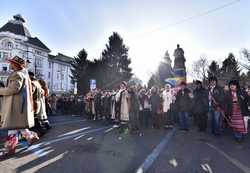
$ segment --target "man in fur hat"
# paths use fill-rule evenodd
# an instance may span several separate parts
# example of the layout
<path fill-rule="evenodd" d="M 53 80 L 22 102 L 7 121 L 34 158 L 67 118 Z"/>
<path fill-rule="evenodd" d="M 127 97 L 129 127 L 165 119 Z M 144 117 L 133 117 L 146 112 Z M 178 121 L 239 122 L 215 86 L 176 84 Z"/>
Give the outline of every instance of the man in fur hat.
<path fill-rule="evenodd" d="M 15 150 L 18 143 L 18 130 L 20 131 L 29 144 L 31 144 L 39 139 L 36 133 L 30 131 L 27 129 L 34 126 L 33 102 L 32 97 L 31 83 L 25 66 L 26 66 L 25 61 L 21 58 L 16 56 L 8 61 L 10 64 L 10 68 L 14 71 L 10 75 L 7 80 L 7 86 L 3 88 L 0 88 L 0 93 L 3 97 L 2 109 L 1 111 L 2 117 L 0 127 L 2 129 L 8 129 L 8 136 L 7 140 L 5 144 L 5 148 L 6 150 L 4 154 L 11 154 L 15 153 Z"/>

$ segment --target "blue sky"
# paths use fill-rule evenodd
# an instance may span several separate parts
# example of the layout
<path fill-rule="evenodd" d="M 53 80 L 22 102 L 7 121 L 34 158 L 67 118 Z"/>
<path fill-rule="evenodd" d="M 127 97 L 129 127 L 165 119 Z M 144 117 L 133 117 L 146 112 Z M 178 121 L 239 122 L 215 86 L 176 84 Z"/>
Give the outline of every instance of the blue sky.
<path fill-rule="evenodd" d="M 173 60 L 173 52 L 178 42 L 184 50 L 187 61 L 187 68 L 190 69 L 192 62 L 196 60 L 202 55 L 206 55 L 210 60 L 217 59 L 220 61 L 227 56 L 228 52 L 232 52 L 239 58 L 239 52 L 241 48 L 250 48 L 250 0 L 244 0 L 237 1 L 229 0 L 125 0 L 121 1 L 115 0 L 70 0 L 11 0 L 1 0 L 0 21 L 1 26 L 5 24 L 15 14 L 20 13 L 26 20 L 26 24 L 32 35 L 38 37 L 51 49 L 53 54 L 60 52 L 70 56 L 75 56 L 82 48 L 86 49 L 89 55 L 89 59 L 99 58 L 102 50 L 104 49 L 109 37 L 113 31 L 120 33 L 129 49 L 129 54 L 132 60 L 133 72 L 139 77 L 145 81 L 149 78 L 151 73 L 155 71 L 166 50 L 168 50 Z M 178 25 L 171 25 L 172 24 L 187 18 L 231 2 L 237 2 L 232 5 L 204 16 L 187 21 Z M 172 26 L 156 31 L 154 29 L 170 25 Z"/>

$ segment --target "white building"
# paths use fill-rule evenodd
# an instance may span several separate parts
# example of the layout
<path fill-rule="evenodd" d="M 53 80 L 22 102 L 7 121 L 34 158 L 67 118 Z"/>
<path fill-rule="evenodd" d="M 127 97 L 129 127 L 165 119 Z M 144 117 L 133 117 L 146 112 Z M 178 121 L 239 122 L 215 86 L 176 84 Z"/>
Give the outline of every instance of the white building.
<path fill-rule="evenodd" d="M 73 59 L 59 53 L 57 56 L 49 55 L 50 49 L 44 44 L 36 37 L 32 37 L 29 31 L 24 25 L 25 21 L 21 15 L 15 15 L 13 20 L 8 21 L 7 23 L 0 28 L 0 80 L 5 81 L 9 74 L 9 65 L 6 60 L 16 55 L 23 58 L 28 62 L 31 62 L 28 66 L 29 70 L 34 72 L 38 78 L 44 79 L 48 84 L 51 92 L 56 93 L 64 93 L 69 92 L 73 90 L 73 86 L 71 83 L 70 63 Z"/>

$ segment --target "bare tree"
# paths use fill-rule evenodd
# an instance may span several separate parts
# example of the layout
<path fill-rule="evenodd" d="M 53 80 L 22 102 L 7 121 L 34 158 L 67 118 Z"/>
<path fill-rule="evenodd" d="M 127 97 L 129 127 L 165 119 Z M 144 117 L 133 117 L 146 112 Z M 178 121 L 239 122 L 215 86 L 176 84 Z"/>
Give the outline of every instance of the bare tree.
<path fill-rule="evenodd" d="M 192 74 L 195 79 L 198 79 L 203 81 L 206 80 L 207 76 L 208 62 L 207 57 L 203 55 L 203 56 L 200 57 L 199 60 L 193 62 L 192 69 Z"/>
<path fill-rule="evenodd" d="M 241 52 L 243 55 L 243 59 L 241 61 L 240 65 L 245 68 L 245 69 L 250 70 L 250 64 L 249 66 L 250 62 L 250 51 L 247 49 L 245 48 L 241 50 Z"/>

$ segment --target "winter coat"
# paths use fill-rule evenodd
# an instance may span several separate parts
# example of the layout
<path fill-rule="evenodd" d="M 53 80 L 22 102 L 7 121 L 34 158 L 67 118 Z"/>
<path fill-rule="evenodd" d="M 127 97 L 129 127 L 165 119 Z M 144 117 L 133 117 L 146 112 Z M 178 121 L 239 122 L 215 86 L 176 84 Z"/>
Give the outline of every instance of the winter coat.
<path fill-rule="evenodd" d="M 179 90 L 176 96 L 176 102 L 177 110 L 180 112 L 189 112 L 191 110 L 192 106 L 192 100 L 189 95 L 192 92 L 187 88 L 183 89 L 185 90 Z"/>
<path fill-rule="evenodd" d="M 247 94 L 242 90 L 237 90 L 237 97 L 240 108 L 240 109 L 242 116 L 250 116 L 250 111 L 249 113 L 247 102 L 248 102 L 247 98 Z M 232 97 L 232 93 L 230 90 L 225 93 L 225 113 L 227 116 L 231 116 L 232 112 L 233 102 Z"/>
<path fill-rule="evenodd" d="M 145 94 L 141 94 L 139 97 L 140 104 L 141 110 L 141 111 L 144 110 L 150 110 L 151 108 L 151 106 L 149 102 L 149 96 Z"/>
<path fill-rule="evenodd" d="M 139 98 L 138 94 L 137 94 L 134 92 L 129 92 L 129 119 L 130 127 L 133 128 L 138 128 L 139 126 L 139 106 L 140 108 Z"/>
<path fill-rule="evenodd" d="M 207 113 L 209 108 L 208 93 L 206 89 L 202 88 L 196 88 L 193 92 L 194 97 L 193 100 L 193 104 L 192 108 L 193 107 L 192 111 L 194 114 L 198 114 Z"/>
<path fill-rule="evenodd" d="M 209 96 L 210 98 L 210 94 L 214 99 L 216 101 L 211 101 L 211 103 L 210 103 L 213 108 L 216 109 L 220 108 L 224 108 L 224 100 L 225 96 L 223 88 L 217 85 L 212 91 L 210 87 L 209 90 Z"/>
<path fill-rule="evenodd" d="M 0 88 L 0 95 L 4 96 L 3 97 L 2 104 L 1 116 L 2 115 L 1 121 L 1 126 L 0 128 L 5 129 L 19 129 L 30 128 L 34 126 L 34 114 L 33 110 L 32 89 L 31 82 L 28 75 L 27 71 L 21 70 L 23 71 L 18 71 L 14 72 L 8 77 L 7 82 L 7 86 L 4 88 Z"/>
<path fill-rule="evenodd" d="M 162 105 L 161 107 L 162 101 L 161 97 L 157 94 L 153 94 L 150 96 L 150 100 L 149 101 L 151 105 L 151 110 L 152 114 L 160 113 L 161 111 Z"/>

